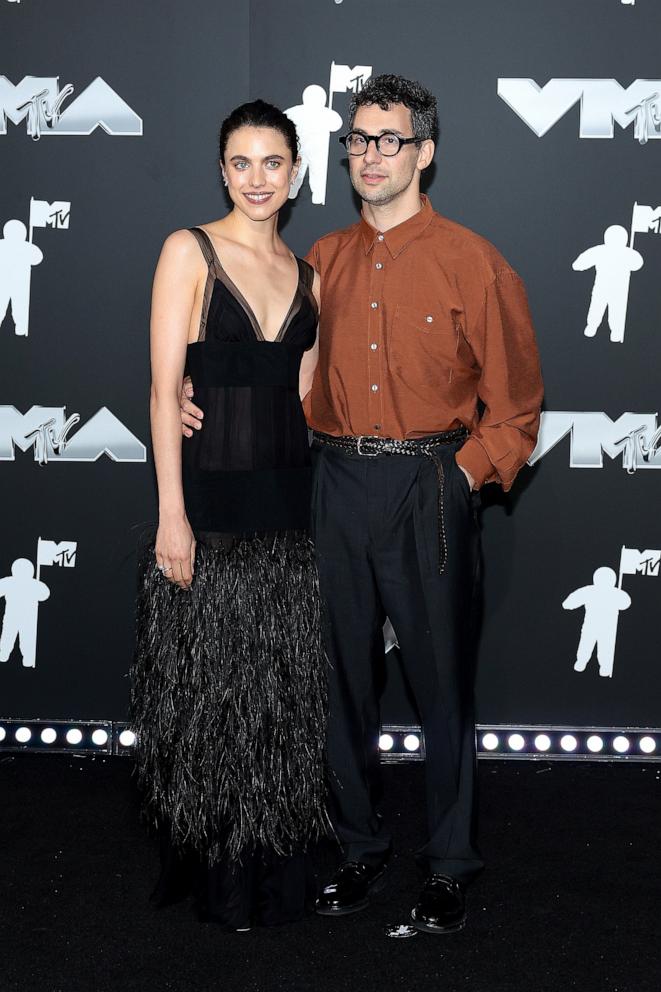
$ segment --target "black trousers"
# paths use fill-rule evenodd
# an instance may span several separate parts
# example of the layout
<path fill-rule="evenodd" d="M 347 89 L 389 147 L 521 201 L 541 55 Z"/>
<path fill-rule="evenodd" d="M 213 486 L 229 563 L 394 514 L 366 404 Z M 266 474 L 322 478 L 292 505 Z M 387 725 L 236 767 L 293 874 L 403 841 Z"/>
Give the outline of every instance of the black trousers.
<path fill-rule="evenodd" d="M 315 442 L 312 520 L 324 612 L 326 645 L 330 662 L 328 749 L 332 818 L 346 858 L 377 866 L 389 856 L 391 835 L 379 812 L 379 686 L 385 662 L 382 626 L 388 615 L 397 635 L 405 669 L 422 720 L 426 752 L 427 843 L 416 853 L 422 868 L 468 881 L 483 867 L 473 838 L 475 767 L 473 699 L 476 594 L 479 579 L 480 543 L 476 513 L 479 496 L 470 492 L 466 478 L 454 460 L 459 443 L 439 449 L 444 471 L 444 518 L 447 558 L 444 574 L 439 574 L 438 482 L 435 467 L 429 458 L 397 455 L 361 456 L 344 453 Z"/>

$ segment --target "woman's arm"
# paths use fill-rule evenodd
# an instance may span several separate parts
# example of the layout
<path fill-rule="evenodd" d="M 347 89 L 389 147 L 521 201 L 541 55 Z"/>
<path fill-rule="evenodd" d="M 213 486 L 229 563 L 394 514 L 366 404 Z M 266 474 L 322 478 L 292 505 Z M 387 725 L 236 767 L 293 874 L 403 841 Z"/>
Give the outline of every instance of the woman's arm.
<path fill-rule="evenodd" d="M 185 512 L 181 471 L 181 430 L 179 403 L 191 317 L 197 288 L 203 275 L 203 261 L 193 237 L 186 231 L 177 231 L 164 242 L 154 277 L 151 320 L 151 368 L 152 376 L 150 400 L 151 429 L 159 497 L 159 524 L 156 541 L 156 557 L 167 578 L 186 588 L 190 585 L 193 573 L 195 540 Z"/>
<path fill-rule="evenodd" d="M 319 332 L 317 326 L 317 334 L 314 346 L 308 351 L 304 353 L 300 367 L 299 380 L 299 394 L 302 401 L 311 389 L 315 370 L 318 362 L 319 350 L 319 340 L 318 336 Z M 312 288 L 312 292 L 315 298 L 320 313 L 320 279 L 319 274 L 315 272 Z"/>

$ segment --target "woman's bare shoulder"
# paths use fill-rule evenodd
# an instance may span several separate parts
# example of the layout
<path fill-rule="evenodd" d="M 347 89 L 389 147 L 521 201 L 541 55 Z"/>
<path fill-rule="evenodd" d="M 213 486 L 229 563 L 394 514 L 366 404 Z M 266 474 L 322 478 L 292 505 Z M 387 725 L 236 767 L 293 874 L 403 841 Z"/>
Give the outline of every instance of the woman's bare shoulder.
<path fill-rule="evenodd" d="M 189 229 L 180 229 L 169 234 L 163 243 L 159 260 L 159 269 L 176 270 L 182 273 L 189 273 L 195 276 L 201 275 L 208 268 L 196 238 Z"/>

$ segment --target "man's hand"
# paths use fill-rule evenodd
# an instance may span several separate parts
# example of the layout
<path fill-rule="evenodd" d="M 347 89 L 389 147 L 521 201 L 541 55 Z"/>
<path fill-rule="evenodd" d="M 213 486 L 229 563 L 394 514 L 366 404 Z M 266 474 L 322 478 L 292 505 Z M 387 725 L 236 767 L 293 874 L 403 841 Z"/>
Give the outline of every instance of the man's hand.
<path fill-rule="evenodd" d="M 471 474 L 462 466 L 457 463 L 459 467 L 465 476 L 468 482 L 471 492 L 475 487 L 475 481 Z"/>
<path fill-rule="evenodd" d="M 193 404 L 191 400 L 194 394 L 191 378 L 187 377 L 183 380 L 180 398 L 180 413 L 182 425 L 182 432 L 185 437 L 192 437 L 194 430 L 199 430 L 202 426 L 201 422 L 204 415 L 203 411 Z"/>

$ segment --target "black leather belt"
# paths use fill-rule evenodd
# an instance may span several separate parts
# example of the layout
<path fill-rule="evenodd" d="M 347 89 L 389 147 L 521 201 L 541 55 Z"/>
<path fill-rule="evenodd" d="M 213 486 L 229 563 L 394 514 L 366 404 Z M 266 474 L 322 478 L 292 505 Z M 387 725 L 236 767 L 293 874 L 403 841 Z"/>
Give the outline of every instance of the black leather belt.
<path fill-rule="evenodd" d="M 313 432 L 313 440 L 323 445 L 338 449 L 347 453 L 364 457 L 377 457 L 383 455 L 399 455 L 429 458 L 434 464 L 437 476 L 438 490 L 439 574 L 443 574 L 447 563 L 447 541 L 445 528 L 444 511 L 445 474 L 442 461 L 436 449 L 445 445 L 461 443 L 469 436 L 469 432 L 464 426 L 452 430 L 420 438 L 402 440 L 375 436 L 335 436 L 316 431 Z"/>

